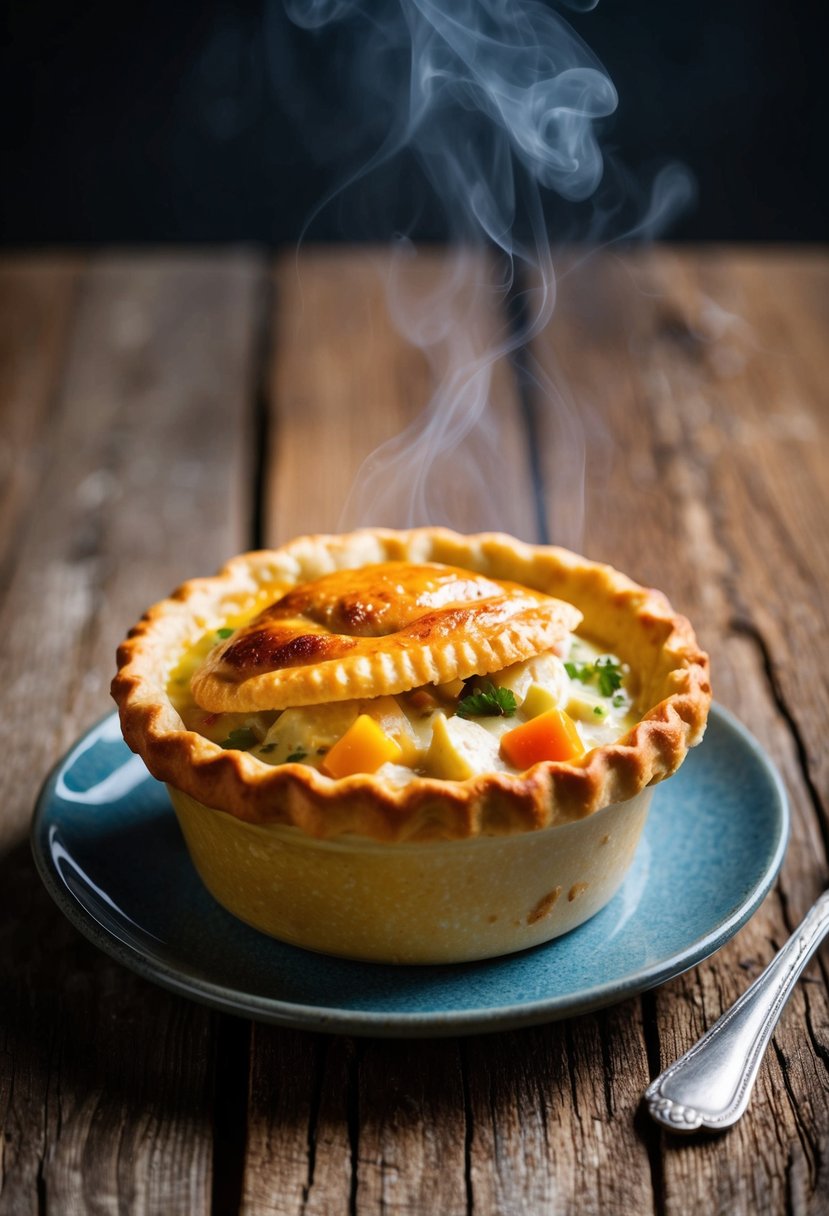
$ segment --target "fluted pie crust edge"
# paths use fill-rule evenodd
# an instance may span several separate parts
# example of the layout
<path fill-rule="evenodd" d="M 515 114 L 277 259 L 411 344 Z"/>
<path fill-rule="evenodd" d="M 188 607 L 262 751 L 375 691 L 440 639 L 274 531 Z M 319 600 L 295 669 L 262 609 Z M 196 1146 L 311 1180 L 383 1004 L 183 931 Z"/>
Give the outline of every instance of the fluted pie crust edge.
<path fill-rule="evenodd" d="M 118 649 L 118 671 L 111 686 L 127 745 L 144 759 L 151 774 L 208 806 L 253 823 L 292 825 L 316 839 L 352 834 L 383 841 L 452 839 L 530 831 L 580 819 L 671 775 L 703 735 L 711 699 L 708 662 L 687 619 L 675 613 L 662 593 L 641 587 L 620 572 L 557 547 L 530 545 L 498 532 L 465 536 L 439 527 L 408 530 L 366 529 L 346 534 L 300 537 L 277 549 L 243 554 L 231 560 L 215 577 L 192 579 L 147 611 Z M 574 604 L 584 614 L 581 630 L 627 662 L 640 679 L 638 704 L 645 707 L 639 723 L 618 741 L 594 749 L 574 762 L 541 762 L 518 776 L 497 771 L 457 782 L 415 776 L 406 786 L 396 786 L 365 773 L 335 780 L 301 763 L 272 766 L 245 752 L 225 749 L 185 727 L 166 692 L 170 673 L 188 648 L 265 592 L 276 598 L 290 588 L 339 568 L 394 560 L 446 563 L 523 584 Z"/>

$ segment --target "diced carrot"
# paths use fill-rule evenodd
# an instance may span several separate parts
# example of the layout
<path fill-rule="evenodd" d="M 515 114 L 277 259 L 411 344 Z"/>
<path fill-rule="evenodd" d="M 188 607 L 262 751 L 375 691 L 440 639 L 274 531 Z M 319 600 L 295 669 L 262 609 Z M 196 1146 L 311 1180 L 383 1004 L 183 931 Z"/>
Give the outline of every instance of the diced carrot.
<path fill-rule="evenodd" d="M 402 749 L 396 741 L 384 732 L 374 719 L 366 714 L 361 714 L 328 752 L 322 764 L 323 769 L 329 776 L 340 778 L 359 773 L 374 773 L 385 761 L 398 762 L 402 756 Z"/>
<path fill-rule="evenodd" d="M 503 734 L 500 743 L 501 754 L 514 767 L 524 770 L 541 761 L 559 761 L 573 759 L 583 754 L 585 749 L 575 724 L 566 712 L 555 707 Z"/>

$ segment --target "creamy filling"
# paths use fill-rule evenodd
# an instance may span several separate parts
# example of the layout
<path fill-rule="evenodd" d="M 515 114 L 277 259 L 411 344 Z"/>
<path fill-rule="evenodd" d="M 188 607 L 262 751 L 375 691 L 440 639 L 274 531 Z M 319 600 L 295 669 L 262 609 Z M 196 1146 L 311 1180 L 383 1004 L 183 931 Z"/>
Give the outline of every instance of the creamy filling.
<path fill-rule="evenodd" d="M 485 676 L 418 688 L 398 695 L 250 713 L 208 713 L 196 704 L 190 691 L 190 679 L 217 641 L 227 635 L 228 626 L 204 636 L 171 674 L 167 692 L 186 727 L 223 747 L 245 751 L 268 765 L 301 763 L 334 777 L 365 771 L 396 785 L 404 785 L 418 775 L 456 781 L 491 772 L 521 773 L 540 759 L 574 759 L 596 747 L 619 739 L 637 723 L 635 676 L 624 662 L 587 639 L 572 634 L 557 648 Z"/>

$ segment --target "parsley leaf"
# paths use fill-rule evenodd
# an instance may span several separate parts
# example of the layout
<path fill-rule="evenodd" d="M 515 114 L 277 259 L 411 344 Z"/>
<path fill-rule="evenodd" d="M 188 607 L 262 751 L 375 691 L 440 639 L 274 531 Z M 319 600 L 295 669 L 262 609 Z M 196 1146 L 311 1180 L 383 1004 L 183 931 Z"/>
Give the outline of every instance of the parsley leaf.
<path fill-rule="evenodd" d="M 292 763 L 304 761 L 308 753 L 302 750 L 296 750 L 286 757 L 285 763 Z"/>
<path fill-rule="evenodd" d="M 259 750 L 260 754 L 268 754 L 275 750 L 277 744 L 273 742 L 269 743 L 266 743 L 260 746 L 258 750 Z"/>
<path fill-rule="evenodd" d="M 599 691 L 602 696 L 609 697 L 621 687 L 622 681 L 622 673 L 621 664 L 609 656 L 595 660 L 594 664 L 565 662 L 565 669 L 570 679 L 579 681 L 585 684 L 591 684 L 597 677 Z"/>
<path fill-rule="evenodd" d="M 253 731 L 247 727 L 240 727 L 231 731 L 227 739 L 219 745 L 224 749 L 247 750 L 253 746 L 257 741 L 257 737 Z"/>
<path fill-rule="evenodd" d="M 223 627 L 216 630 L 216 634 L 218 638 L 224 640 L 230 637 L 235 631 L 233 628 L 227 627 Z"/>
<path fill-rule="evenodd" d="M 489 681 L 481 681 L 479 690 L 463 698 L 459 703 L 456 711 L 458 716 L 465 718 L 480 716 L 511 716 L 515 714 L 517 707 L 516 699 L 512 691 L 508 689 L 497 687 Z"/>
<path fill-rule="evenodd" d="M 595 665 L 598 677 L 599 690 L 602 696 L 609 697 L 621 687 L 622 679 L 621 665 L 609 657 L 602 659 L 597 659 Z"/>
<path fill-rule="evenodd" d="M 586 684 L 591 682 L 595 673 L 593 665 L 586 663 L 581 663 L 565 662 L 564 667 L 569 677 Z"/>

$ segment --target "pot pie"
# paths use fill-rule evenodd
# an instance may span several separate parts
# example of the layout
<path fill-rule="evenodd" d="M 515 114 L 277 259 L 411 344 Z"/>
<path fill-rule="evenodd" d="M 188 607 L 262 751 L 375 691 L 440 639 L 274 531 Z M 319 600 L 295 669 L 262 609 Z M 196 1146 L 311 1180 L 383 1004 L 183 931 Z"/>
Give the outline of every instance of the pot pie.
<path fill-rule="evenodd" d="M 355 958 L 407 963 L 450 962 L 494 956 L 548 940 L 584 921 L 609 902 L 632 860 L 654 784 L 671 775 L 703 734 L 710 702 L 708 663 L 688 622 L 661 596 L 612 569 L 552 546 L 533 546 L 500 534 L 465 536 L 436 527 L 403 531 L 367 529 L 343 535 L 301 537 L 278 549 L 240 555 L 213 578 L 193 579 L 146 613 L 121 646 L 113 689 L 126 742 L 167 786 L 191 856 L 207 888 L 231 912 L 263 931 L 300 946 Z"/>

